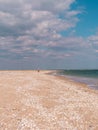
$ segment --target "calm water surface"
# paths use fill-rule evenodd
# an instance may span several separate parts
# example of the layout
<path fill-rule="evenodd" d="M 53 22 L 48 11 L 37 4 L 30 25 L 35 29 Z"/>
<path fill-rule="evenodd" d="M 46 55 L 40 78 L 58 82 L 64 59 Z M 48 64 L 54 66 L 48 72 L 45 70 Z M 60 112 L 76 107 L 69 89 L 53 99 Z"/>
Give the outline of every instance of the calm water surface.
<path fill-rule="evenodd" d="M 98 70 L 59 70 L 59 74 L 66 77 L 73 79 L 72 80 L 87 84 L 90 88 L 98 90 Z"/>

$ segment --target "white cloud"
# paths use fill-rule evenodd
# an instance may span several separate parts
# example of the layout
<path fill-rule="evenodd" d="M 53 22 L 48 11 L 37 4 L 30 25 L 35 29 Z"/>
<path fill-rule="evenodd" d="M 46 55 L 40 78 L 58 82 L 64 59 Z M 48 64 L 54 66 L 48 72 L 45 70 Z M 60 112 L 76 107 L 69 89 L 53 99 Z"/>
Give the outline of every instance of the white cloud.
<path fill-rule="evenodd" d="M 3 24 L 7 26 L 14 26 L 17 22 L 16 18 L 14 17 L 15 16 L 9 13 L 1 12 L 0 10 L 0 24 Z"/>
<path fill-rule="evenodd" d="M 98 40 L 98 35 L 94 35 L 89 37 L 88 36 L 88 40 L 93 42 L 97 42 Z"/>
<path fill-rule="evenodd" d="M 79 37 L 66 37 L 64 38 L 61 33 L 63 31 L 67 31 L 70 29 L 74 28 L 79 20 L 77 16 L 77 15 L 81 13 L 81 11 L 77 10 L 73 10 L 72 11 L 71 6 L 74 2 L 75 4 L 75 0 L 23 0 L 19 0 L 15 1 L 11 0 L 5 0 L 7 1 L 0 0 L 0 20 L 1 18 L 0 25 L 1 29 L 0 32 L 0 50 L 7 50 L 8 54 L 9 52 L 11 57 L 13 57 L 14 56 L 17 60 L 17 56 L 21 58 L 25 57 L 29 57 L 33 58 L 39 55 L 39 56 L 44 57 L 56 58 L 62 59 L 66 57 L 70 57 L 74 55 L 77 55 L 76 51 L 84 50 L 85 46 L 85 42 L 83 38 Z"/>
<path fill-rule="evenodd" d="M 88 41 L 92 49 L 93 53 L 97 53 L 98 51 L 98 35 L 96 34 L 97 35 L 93 35 L 88 37 Z"/>

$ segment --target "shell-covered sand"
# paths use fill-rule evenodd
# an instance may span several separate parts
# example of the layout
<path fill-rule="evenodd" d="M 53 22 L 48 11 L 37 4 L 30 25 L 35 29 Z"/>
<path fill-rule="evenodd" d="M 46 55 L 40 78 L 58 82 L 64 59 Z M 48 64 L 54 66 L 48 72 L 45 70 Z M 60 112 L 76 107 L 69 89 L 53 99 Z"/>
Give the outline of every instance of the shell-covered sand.
<path fill-rule="evenodd" d="M 41 72 L 33 71 L 0 71 L 0 130 L 98 130 L 98 91 L 91 90 L 86 87 L 86 85 L 73 82 L 70 80 L 51 75 L 47 74 L 46 75 L 46 71 L 39 71 Z"/>

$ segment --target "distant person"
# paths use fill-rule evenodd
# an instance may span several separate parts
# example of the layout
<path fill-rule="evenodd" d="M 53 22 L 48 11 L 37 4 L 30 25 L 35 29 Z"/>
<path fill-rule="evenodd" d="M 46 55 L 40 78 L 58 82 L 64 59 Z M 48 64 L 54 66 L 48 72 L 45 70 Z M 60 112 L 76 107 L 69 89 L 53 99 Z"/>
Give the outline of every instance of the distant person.
<path fill-rule="evenodd" d="M 39 68 L 37 71 L 40 72 Z"/>

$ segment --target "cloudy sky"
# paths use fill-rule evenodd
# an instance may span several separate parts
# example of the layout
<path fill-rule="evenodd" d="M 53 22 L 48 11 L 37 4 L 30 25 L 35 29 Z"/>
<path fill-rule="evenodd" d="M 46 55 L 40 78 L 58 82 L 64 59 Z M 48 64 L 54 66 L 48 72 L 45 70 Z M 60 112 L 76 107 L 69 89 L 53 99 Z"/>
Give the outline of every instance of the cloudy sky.
<path fill-rule="evenodd" d="M 97 15 L 98 9 L 98 0 L 15 0 L 0 0 L 0 69 L 38 69 L 36 68 L 45 69 L 98 69 L 98 19 Z"/>

